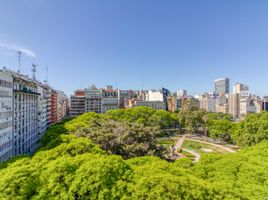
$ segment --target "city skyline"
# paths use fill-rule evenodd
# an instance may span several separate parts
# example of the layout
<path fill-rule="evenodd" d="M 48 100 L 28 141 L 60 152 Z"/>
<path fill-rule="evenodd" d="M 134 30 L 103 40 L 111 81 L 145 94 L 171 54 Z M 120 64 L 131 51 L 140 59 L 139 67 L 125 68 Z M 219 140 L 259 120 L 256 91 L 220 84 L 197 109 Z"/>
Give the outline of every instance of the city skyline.
<path fill-rule="evenodd" d="M 252 93 L 262 96 L 268 95 L 268 91 L 265 87 L 268 83 L 266 76 L 268 60 L 265 53 L 268 49 L 267 2 L 263 1 L 254 2 L 230 1 L 213 3 L 213 1 L 193 2 L 182 1 L 178 2 L 143 1 L 116 1 L 110 2 L 80 1 L 80 3 L 74 3 L 70 1 L 34 1 L 25 0 L 21 1 L 0 1 L 0 21 L 2 28 L 0 34 L 0 67 L 6 66 L 14 70 L 18 69 L 17 49 L 22 51 L 21 68 L 23 74 L 31 74 L 31 63 L 37 64 L 37 79 L 42 80 L 46 79 L 46 65 L 49 69 L 48 76 L 49 82 L 52 86 L 64 91 L 69 95 L 77 88 L 84 88 L 93 83 L 101 87 L 109 85 L 124 89 L 149 89 L 165 87 L 173 91 L 180 89 L 186 89 L 191 94 L 199 94 L 203 92 L 214 90 L 213 81 L 218 78 L 229 77 L 231 81 L 230 85 L 239 82 L 249 85 Z"/>

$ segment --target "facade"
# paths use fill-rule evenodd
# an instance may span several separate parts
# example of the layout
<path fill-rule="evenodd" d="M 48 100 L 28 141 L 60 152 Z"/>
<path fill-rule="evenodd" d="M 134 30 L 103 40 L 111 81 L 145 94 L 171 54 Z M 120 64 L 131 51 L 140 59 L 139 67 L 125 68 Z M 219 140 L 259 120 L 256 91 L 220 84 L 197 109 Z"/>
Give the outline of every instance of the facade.
<path fill-rule="evenodd" d="M 49 94 L 50 88 L 49 86 L 45 84 L 39 83 L 37 86 L 37 91 L 40 95 L 38 97 L 38 112 L 37 116 L 38 130 L 38 139 L 40 139 L 48 128 L 49 128 L 50 124 L 50 113 L 49 100 L 50 96 Z"/>
<path fill-rule="evenodd" d="M 80 115 L 84 113 L 85 113 L 85 109 L 86 101 L 85 92 L 82 90 L 79 90 L 75 91 L 74 95 L 71 95 L 70 100 L 70 116 L 73 117 Z"/>
<path fill-rule="evenodd" d="M 57 114 L 57 109 L 55 113 L 54 111 L 57 107 L 55 105 L 55 100 L 57 100 L 57 93 L 49 87 L 49 85 L 38 82 L 35 78 L 35 74 L 33 74 L 33 78 L 13 71 L 6 68 L 3 68 L 0 72 L 0 162 L 6 161 L 13 156 L 17 155 L 33 153 L 37 147 L 40 139 L 51 124 L 53 124 Z"/>
<path fill-rule="evenodd" d="M 238 94 L 239 94 L 240 100 L 240 116 L 243 117 L 247 115 L 249 113 L 256 113 L 257 111 L 257 103 L 252 96 L 249 91 L 249 87 L 244 84 L 239 83 L 235 83 L 233 87 L 233 93 Z"/>
<path fill-rule="evenodd" d="M 27 154 L 33 153 L 37 146 L 39 138 L 38 133 L 38 98 L 40 94 L 37 91 L 37 83 L 31 80 L 29 77 L 14 73 L 13 72 L 14 91 L 13 95 L 15 96 L 13 100 L 14 104 L 14 155 Z"/>
<path fill-rule="evenodd" d="M 61 121 L 66 117 L 67 113 L 68 101 L 67 97 L 63 91 L 56 90 L 58 91 L 56 91 L 57 93 L 57 122 L 60 122 Z"/>
<path fill-rule="evenodd" d="M 217 94 L 221 94 L 221 93 L 225 94 L 229 94 L 230 91 L 229 87 L 230 89 L 230 79 L 228 78 L 223 78 L 215 80 L 215 93 Z"/>
<path fill-rule="evenodd" d="M 85 89 L 85 99 L 86 97 L 85 104 L 85 111 L 88 112 L 102 113 L 102 89 L 99 89 L 94 85 L 90 86 L 88 87 L 90 88 Z"/>
<path fill-rule="evenodd" d="M 148 101 L 134 100 L 130 100 L 129 103 L 129 108 L 140 106 L 143 106 L 152 108 L 158 110 L 166 110 L 166 103 L 165 103 L 162 101 Z"/>
<path fill-rule="evenodd" d="M 262 107 L 263 112 L 264 111 L 268 111 L 268 96 L 267 96 L 263 98 Z"/>
<path fill-rule="evenodd" d="M 239 118 L 240 114 L 240 98 L 239 94 L 233 93 L 234 94 L 229 94 L 229 115 L 230 113 L 233 117 L 234 118 Z"/>
<path fill-rule="evenodd" d="M 216 103 L 216 112 L 224 113 L 227 114 L 228 112 L 229 107 L 228 106 L 228 96 L 225 94 L 219 94 L 221 95 L 217 96 Z"/>
<path fill-rule="evenodd" d="M 137 96 L 136 92 L 131 90 L 119 90 L 118 93 L 119 97 L 118 95 L 119 101 L 119 108 L 128 108 L 129 104 L 128 106 L 129 100 L 133 99 L 131 98 L 136 98 Z"/>
<path fill-rule="evenodd" d="M 58 113 L 57 115 L 58 107 L 58 95 L 56 91 L 55 90 L 51 90 L 50 93 L 50 125 L 53 125 L 57 123 L 57 117 Z"/>
<path fill-rule="evenodd" d="M 119 107 L 119 102 L 118 91 L 112 89 L 114 88 L 110 87 L 102 90 L 101 108 L 101 112 L 104 113 L 108 111 L 108 110 L 112 110 L 120 108 Z"/>
<path fill-rule="evenodd" d="M 0 123 L 0 163 L 7 160 L 13 156 L 13 104 L 13 79 L 12 74 L 4 71 L 5 70 L 0 70 Z"/>
<path fill-rule="evenodd" d="M 147 96 L 146 101 L 163 101 L 163 95 L 162 91 L 150 90 L 149 89 Z"/>

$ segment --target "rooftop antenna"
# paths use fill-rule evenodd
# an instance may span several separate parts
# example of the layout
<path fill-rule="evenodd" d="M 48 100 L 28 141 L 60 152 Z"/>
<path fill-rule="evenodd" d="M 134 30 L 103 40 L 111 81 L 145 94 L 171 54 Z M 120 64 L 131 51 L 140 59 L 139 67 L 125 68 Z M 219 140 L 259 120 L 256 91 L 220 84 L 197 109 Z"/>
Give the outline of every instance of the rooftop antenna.
<path fill-rule="evenodd" d="M 20 75 L 21 67 L 21 59 L 22 53 L 19 49 L 18 54 L 18 72 Z"/>
<path fill-rule="evenodd" d="M 48 82 L 48 66 L 46 66 L 46 79 L 44 81 L 45 84 L 49 83 Z"/>
<path fill-rule="evenodd" d="M 142 75 L 142 92 L 144 89 L 144 77 Z"/>
<path fill-rule="evenodd" d="M 32 75 L 32 79 L 35 80 L 36 80 L 36 76 L 35 76 L 37 64 L 32 64 L 32 70 L 31 70 L 33 74 Z"/>

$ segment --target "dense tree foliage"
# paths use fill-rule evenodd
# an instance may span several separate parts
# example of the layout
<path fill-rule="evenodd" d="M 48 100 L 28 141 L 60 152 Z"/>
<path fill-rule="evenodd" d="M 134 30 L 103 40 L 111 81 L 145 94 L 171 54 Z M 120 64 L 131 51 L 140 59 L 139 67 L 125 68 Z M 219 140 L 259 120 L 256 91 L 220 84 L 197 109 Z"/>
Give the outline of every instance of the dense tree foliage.
<path fill-rule="evenodd" d="M 125 121 L 133 123 L 140 123 L 144 125 L 145 126 L 158 126 L 162 129 L 173 127 L 175 127 L 180 124 L 179 123 L 179 122 L 177 114 L 173 113 L 163 110 L 156 110 L 148 107 L 144 107 L 140 106 L 142 107 L 137 107 L 129 109 L 124 109 L 112 110 L 107 112 L 106 115 L 112 119 L 115 120 Z"/>
<path fill-rule="evenodd" d="M 248 115 L 244 120 L 236 124 L 235 128 L 233 130 L 233 137 L 237 144 L 242 147 L 245 147 L 254 145 L 264 140 L 268 140 L 268 112 L 263 112 L 261 113 Z"/>
<path fill-rule="evenodd" d="M 232 143 L 232 131 L 233 131 L 235 126 L 234 123 L 228 120 L 212 120 L 210 123 L 209 127 L 210 135 L 211 138 L 217 138 L 221 140 L 223 142 Z"/>
<path fill-rule="evenodd" d="M 203 156 L 199 163 L 193 164 L 189 159 L 184 159 L 171 163 L 156 157 L 140 157 L 124 160 L 120 156 L 107 154 L 96 145 L 86 138 L 72 135 L 61 134 L 57 136 L 63 141 L 52 149 L 50 144 L 48 144 L 49 148 L 44 146 L 32 156 L 19 158 L 2 164 L 0 171 L 0 199 L 12 200 L 21 199 L 74 199 L 145 199 L 213 199 L 264 199 L 268 194 L 268 170 L 268 142 L 263 142 L 256 146 L 242 151 L 236 154 L 220 155 L 215 154 Z"/>
<path fill-rule="evenodd" d="M 157 157 L 151 156 L 135 157 L 142 155 L 155 155 L 153 148 L 157 149 L 154 142 L 155 136 L 162 126 L 152 125 L 158 121 L 165 122 L 167 114 L 152 112 L 148 109 L 142 117 L 137 118 L 138 113 L 132 115 L 132 117 L 120 118 L 126 111 L 122 110 L 104 115 L 100 115 L 93 113 L 87 113 L 71 120 L 67 120 L 50 128 L 42 139 L 39 149 L 34 155 L 17 157 L 0 165 L 0 199 L 7 200 L 13 200 L 36 199 L 40 200 L 55 199 L 63 200 L 92 199 L 132 199 L 136 200 L 159 199 L 190 199 L 209 199 L 214 200 L 231 199 L 252 200 L 265 199 L 268 195 L 268 166 L 267 113 L 256 114 L 248 116 L 244 121 L 235 124 L 227 118 L 216 115 L 212 116 L 209 112 L 202 115 L 202 120 L 206 122 L 212 136 L 225 138 L 226 133 L 230 134 L 231 128 L 237 141 L 244 146 L 253 146 L 245 148 L 237 153 L 221 155 L 217 154 L 207 154 L 202 156 L 200 162 L 194 163 L 188 159 L 181 159 L 172 163 Z M 212 121 L 205 119 L 209 117 Z M 131 157 L 135 158 L 125 159 Z"/>
<path fill-rule="evenodd" d="M 110 154 L 116 154 L 121 155 L 125 158 L 140 156 L 151 155 L 161 156 L 164 152 L 162 147 L 156 143 L 156 136 L 159 135 L 159 128 L 155 127 L 144 126 L 143 124 L 135 123 L 124 122 L 109 120 L 99 120 L 95 126 L 90 126 L 80 129 L 75 132 L 76 135 L 90 138 L 94 143 L 99 144 L 101 148 L 105 150 Z"/>

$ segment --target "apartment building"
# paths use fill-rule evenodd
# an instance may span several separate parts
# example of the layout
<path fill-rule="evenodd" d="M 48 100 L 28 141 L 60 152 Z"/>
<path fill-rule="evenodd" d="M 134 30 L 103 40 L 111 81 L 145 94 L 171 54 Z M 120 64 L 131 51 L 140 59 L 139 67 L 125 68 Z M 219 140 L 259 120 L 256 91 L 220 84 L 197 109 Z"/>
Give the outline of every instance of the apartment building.
<path fill-rule="evenodd" d="M 57 104 L 58 94 L 47 84 L 43 84 L 35 79 L 35 69 L 32 78 L 28 76 L 18 73 L 4 67 L 0 72 L 0 162 L 6 161 L 13 156 L 17 155 L 33 153 L 37 147 L 40 139 L 51 124 L 52 125 L 57 122 Z"/>
<path fill-rule="evenodd" d="M 0 163 L 7 160 L 13 156 L 13 79 L 12 74 L 7 72 L 4 70 L 0 70 Z"/>
<path fill-rule="evenodd" d="M 111 86 L 109 86 L 102 90 L 101 108 L 102 113 L 104 113 L 108 111 L 108 110 L 112 110 L 120 108 L 119 107 L 119 100 L 118 91 L 113 89 Z"/>
<path fill-rule="evenodd" d="M 38 136 L 38 98 L 40 94 L 37 91 L 37 83 L 29 78 L 28 76 L 20 75 L 22 74 L 13 73 L 14 91 L 13 95 L 14 97 L 13 101 L 14 103 L 14 155 L 25 154 L 33 153 L 37 146 L 39 137 Z"/>
<path fill-rule="evenodd" d="M 162 101 L 146 101 L 131 99 L 133 100 L 129 100 L 129 108 L 140 106 L 143 106 L 152 108 L 158 110 L 166 110 L 166 103 Z"/>
<path fill-rule="evenodd" d="M 58 94 L 55 90 L 51 89 L 50 94 L 50 100 L 49 98 L 50 104 L 49 102 L 50 106 L 50 125 L 53 125 L 57 123 L 57 119 L 58 115 L 57 116 L 58 106 Z"/>
<path fill-rule="evenodd" d="M 67 113 L 68 101 L 67 97 L 63 91 L 56 90 L 57 94 L 57 122 L 60 122 L 61 121 L 66 117 Z"/>
<path fill-rule="evenodd" d="M 80 115 L 84 113 L 85 113 L 85 108 L 86 102 L 85 91 L 81 90 L 76 90 L 74 93 L 74 95 L 71 95 L 70 100 L 70 116 L 73 117 Z"/>
<path fill-rule="evenodd" d="M 263 98 L 262 105 L 262 110 L 264 111 L 268 111 L 268 96 L 266 96 Z"/>
<path fill-rule="evenodd" d="M 90 86 L 84 90 L 85 92 L 85 111 L 88 112 L 102 113 L 102 104 L 103 90 L 101 89 L 96 88 L 96 86 L 94 85 L 92 85 Z"/>
<path fill-rule="evenodd" d="M 137 98 L 138 94 L 137 95 L 136 91 L 130 90 L 119 90 L 118 93 L 119 104 L 119 108 L 128 108 L 129 100 L 131 100 L 133 98 Z"/>
<path fill-rule="evenodd" d="M 39 139 L 44 135 L 45 131 L 49 128 L 50 124 L 50 111 L 49 102 L 50 94 L 49 96 L 50 88 L 47 84 L 45 84 L 39 83 L 37 86 L 37 91 L 40 95 L 38 97 L 38 112 L 37 116 L 38 128 L 38 137 Z"/>
<path fill-rule="evenodd" d="M 228 96 L 229 104 L 228 102 L 229 108 L 229 115 L 230 113 L 233 117 L 234 118 L 239 118 L 240 114 L 240 98 L 239 94 L 235 93 L 231 93 L 233 94 L 229 94 Z"/>

